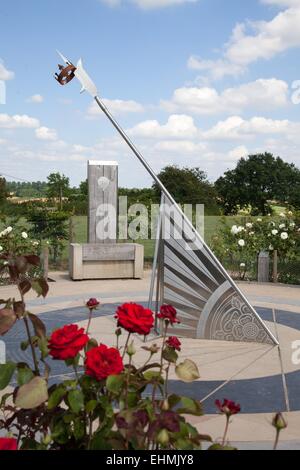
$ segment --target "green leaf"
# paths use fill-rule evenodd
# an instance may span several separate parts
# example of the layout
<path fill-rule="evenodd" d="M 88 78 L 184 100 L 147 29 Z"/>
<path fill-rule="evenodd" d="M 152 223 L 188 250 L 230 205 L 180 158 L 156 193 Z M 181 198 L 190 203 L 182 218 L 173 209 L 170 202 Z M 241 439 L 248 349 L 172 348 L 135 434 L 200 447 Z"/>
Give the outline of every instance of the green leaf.
<path fill-rule="evenodd" d="M 31 284 L 29 280 L 25 279 L 19 283 L 19 288 L 23 296 L 28 292 L 29 292 L 31 288 Z"/>
<path fill-rule="evenodd" d="M 79 353 L 73 358 L 67 359 L 66 358 L 65 363 L 68 367 L 71 366 L 78 366 L 80 359 L 80 355 Z"/>
<path fill-rule="evenodd" d="M 11 362 L 7 362 L 6 364 L 0 364 L 0 390 L 2 390 L 6 388 L 9 384 L 11 380 L 16 368 L 16 364 L 15 364 Z"/>
<path fill-rule="evenodd" d="M 46 328 L 44 324 L 40 319 L 39 317 L 33 314 L 29 313 L 28 312 L 28 316 L 31 321 L 32 324 L 34 329 L 35 335 L 40 338 L 44 338 L 46 335 Z"/>
<path fill-rule="evenodd" d="M 13 308 L 15 313 L 18 317 L 18 318 L 22 317 L 25 311 L 25 306 L 24 302 L 20 301 L 16 301 L 14 302 L 13 303 Z"/>
<path fill-rule="evenodd" d="M 122 388 L 122 387 L 124 383 L 124 376 L 122 375 L 110 375 L 112 376 L 108 376 L 106 380 L 106 384 L 107 390 L 115 394 L 118 394 Z"/>
<path fill-rule="evenodd" d="M 28 267 L 28 263 L 26 258 L 23 256 L 19 256 L 15 258 L 14 266 L 17 271 L 22 274 L 26 273 Z"/>
<path fill-rule="evenodd" d="M 53 427 L 51 434 L 52 439 L 56 442 L 60 444 L 64 444 L 68 441 L 69 437 L 69 428 L 63 420 L 58 420 L 60 421 L 56 421 Z"/>
<path fill-rule="evenodd" d="M 85 426 L 83 420 L 80 418 L 78 418 L 74 420 L 74 424 L 73 433 L 76 440 L 79 440 L 83 438 L 85 433 Z"/>
<path fill-rule="evenodd" d="M 28 263 L 34 266 L 39 266 L 40 264 L 40 260 L 39 256 L 35 255 L 26 255 L 25 257 Z"/>
<path fill-rule="evenodd" d="M 152 370 L 145 372 L 143 375 L 145 379 L 149 382 L 155 382 L 164 383 L 164 381 L 162 377 L 160 372 L 158 371 L 153 371 Z"/>
<path fill-rule="evenodd" d="M 173 348 L 166 347 L 163 351 L 163 358 L 167 361 L 171 363 L 176 363 L 178 358 L 178 354 L 176 352 Z"/>
<path fill-rule="evenodd" d="M 181 397 L 175 394 L 173 394 L 168 397 L 168 401 L 170 408 L 172 408 L 178 404 L 180 403 L 181 399 Z"/>
<path fill-rule="evenodd" d="M 184 359 L 186 360 L 182 363 L 181 363 L 175 367 L 175 372 L 178 378 L 182 380 L 183 382 L 188 383 L 192 382 L 200 378 L 200 376 L 199 371 L 197 366 L 193 361 L 189 359 Z"/>
<path fill-rule="evenodd" d="M 0 408 L 5 405 L 7 400 L 14 395 L 12 394 L 14 393 L 6 393 L 8 394 L 3 394 L 0 401 Z"/>
<path fill-rule="evenodd" d="M 5 335 L 12 327 L 15 323 L 17 319 L 16 312 L 15 314 L 14 310 L 7 308 L 5 308 L 0 310 L 0 335 Z"/>
<path fill-rule="evenodd" d="M 51 394 L 48 401 L 48 409 L 50 409 L 50 410 L 54 408 L 60 404 L 66 393 L 66 390 L 64 386 L 63 385 L 59 385 Z"/>
<path fill-rule="evenodd" d="M 74 389 L 76 390 L 71 390 L 68 394 L 68 400 L 70 407 L 74 413 L 78 413 L 83 409 L 84 405 L 84 397 L 82 391 L 78 389 Z"/>
<path fill-rule="evenodd" d="M 133 407 L 137 406 L 139 399 L 139 394 L 138 394 L 135 392 L 128 392 L 127 401 L 128 407 L 131 408 L 135 408 Z"/>
<path fill-rule="evenodd" d="M 218 443 L 214 444 L 207 449 L 210 450 L 215 450 L 213 451 L 217 450 L 226 451 L 226 450 L 233 451 L 238 449 L 230 446 L 223 446 L 220 444 L 216 444 Z"/>
<path fill-rule="evenodd" d="M 112 447 L 107 437 L 104 433 L 100 432 L 96 433 L 95 433 L 91 442 L 90 449 L 91 450 L 112 450 Z"/>
<path fill-rule="evenodd" d="M 88 342 L 86 346 L 87 350 L 88 351 L 93 348 L 98 346 L 98 343 L 96 339 L 92 338 L 88 341 Z"/>
<path fill-rule="evenodd" d="M 98 404 L 97 400 L 91 400 L 86 404 L 85 409 L 87 413 L 90 413 L 94 411 Z"/>
<path fill-rule="evenodd" d="M 22 341 L 20 345 L 21 350 L 24 351 L 28 348 L 30 343 L 29 340 L 25 340 L 27 341 Z"/>
<path fill-rule="evenodd" d="M 21 386 L 31 381 L 34 376 L 34 375 L 32 371 L 29 367 L 25 366 L 23 367 L 18 367 L 17 372 L 17 381 L 19 386 Z"/>
<path fill-rule="evenodd" d="M 98 398 L 98 402 L 99 404 L 103 409 L 105 413 L 105 418 L 112 418 L 114 415 L 114 410 L 112 405 L 110 401 L 107 396 L 101 396 Z"/>
<path fill-rule="evenodd" d="M 179 409 L 175 410 L 180 414 L 188 414 L 197 416 L 201 416 L 203 414 L 202 409 L 200 402 L 190 398 L 186 397 L 182 397 L 181 400 L 181 405 L 182 405 Z"/>
<path fill-rule="evenodd" d="M 42 359 L 45 359 L 48 355 L 49 354 L 48 341 L 46 337 L 43 337 L 38 339 L 38 346 L 41 352 L 41 355 Z"/>
<path fill-rule="evenodd" d="M 181 450 L 193 450 L 194 448 L 194 446 L 192 442 L 188 439 L 179 438 L 178 440 L 177 438 L 175 445 L 176 449 Z"/>
<path fill-rule="evenodd" d="M 49 288 L 48 284 L 44 278 L 39 278 L 39 279 L 32 281 L 32 287 L 35 291 L 37 293 L 38 297 L 43 296 L 44 298 L 46 297 L 49 290 Z"/>
<path fill-rule="evenodd" d="M 25 409 L 31 409 L 35 408 L 39 406 L 43 403 L 47 401 L 48 397 L 47 382 L 41 377 L 34 377 L 30 382 L 22 386 L 18 389 L 17 394 L 15 400 L 15 405 L 20 408 Z"/>

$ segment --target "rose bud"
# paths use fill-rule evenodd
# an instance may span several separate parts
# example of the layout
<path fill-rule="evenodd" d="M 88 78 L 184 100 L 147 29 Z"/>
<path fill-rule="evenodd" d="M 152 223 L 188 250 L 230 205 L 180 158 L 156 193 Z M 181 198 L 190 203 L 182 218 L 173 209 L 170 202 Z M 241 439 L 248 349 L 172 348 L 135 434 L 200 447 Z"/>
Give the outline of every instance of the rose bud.
<path fill-rule="evenodd" d="M 177 312 L 175 308 L 171 305 L 162 305 L 160 308 L 160 312 L 161 313 L 157 314 L 157 318 L 158 318 L 165 321 L 169 323 L 173 326 L 173 324 L 180 323 L 180 322 L 177 318 Z"/>
<path fill-rule="evenodd" d="M 166 399 L 162 402 L 162 407 L 160 408 L 164 411 L 169 411 L 170 408 L 168 399 Z"/>
<path fill-rule="evenodd" d="M 180 341 L 177 337 L 173 336 L 172 336 L 167 339 L 166 344 L 171 348 L 178 351 L 181 351 L 181 343 Z"/>
<path fill-rule="evenodd" d="M 128 345 L 127 350 L 128 351 L 126 351 L 129 356 L 133 356 L 136 352 L 136 349 L 134 345 L 134 342 L 133 341 Z"/>
<path fill-rule="evenodd" d="M 118 337 L 122 335 L 122 331 L 121 328 L 117 328 L 115 331 L 115 335 Z"/>
<path fill-rule="evenodd" d="M 169 434 L 167 430 L 165 429 L 163 429 L 158 433 L 157 438 L 157 442 L 162 445 L 164 446 L 168 444 L 169 442 Z"/>
<path fill-rule="evenodd" d="M 287 423 L 284 418 L 282 414 L 283 413 L 277 413 L 273 419 L 272 424 L 278 431 L 280 431 L 286 428 L 287 428 Z"/>
<path fill-rule="evenodd" d="M 86 302 L 86 306 L 91 310 L 95 309 L 100 305 L 100 301 L 99 301 L 95 298 L 91 298 Z"/>
<path fill-rule="evenodd" d="M 142 350 L 143 349 L 151 353 L 152 355 L 157 353 L 160 349 L 156 344 L 151 345 L 150 347 L 146 346 L 142 346 Z"/>
<path fill-rule="evenodd" d="M 227 399 L 224 399 L 223 404 L 220 400 L 216 400 L 215 403 L 216 406 L 222 414 L 224 414 L 228 417 L 239 413 L 241 409 L 240 405 L 235 403 L 234 401 L 231 401 Z"/>

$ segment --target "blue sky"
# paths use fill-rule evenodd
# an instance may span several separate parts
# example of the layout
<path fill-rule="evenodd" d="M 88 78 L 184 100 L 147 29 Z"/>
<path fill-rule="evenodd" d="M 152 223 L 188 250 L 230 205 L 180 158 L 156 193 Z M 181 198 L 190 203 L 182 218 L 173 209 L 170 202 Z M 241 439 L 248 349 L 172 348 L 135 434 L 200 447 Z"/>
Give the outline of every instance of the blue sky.
<path fill-rule="evenodd" d="M 79 95 L 79 84 L 74 81 L 66 87 L 59 86 L 52 77 L 59 59 L 54 50 L 59 49 L 74 61 L 82 56 L 86 68 L 95 81 L 106 104 L 139 147 L 156 171 L 170 163 L 189 166 L 197 166 L 206 171 L 210 180 L 214 180 L 229 168 L 233 168 L 240 157 L 254 152 L 269 151 L 300 166 L 300 105 L 291 84 L 300 79 L 299 60 L 300 38 L 300 0 L 119 0 L 26 0 L 2 0 L 0 10 L 0 78 L 6 89 L 6 102 L 0 105 L 0 173 L 26 180 L 44 180 L 51 171 L 60 171 L 70 177 L 72 184 L 77 184 L 86 177 L 87 159 L 118 160 L 120 170 L 120 184 L 124 186 L 143 186 L 152 183 L 145 171 L 130 153 L 105 118 L 99 113 L 88 95 Z"/>

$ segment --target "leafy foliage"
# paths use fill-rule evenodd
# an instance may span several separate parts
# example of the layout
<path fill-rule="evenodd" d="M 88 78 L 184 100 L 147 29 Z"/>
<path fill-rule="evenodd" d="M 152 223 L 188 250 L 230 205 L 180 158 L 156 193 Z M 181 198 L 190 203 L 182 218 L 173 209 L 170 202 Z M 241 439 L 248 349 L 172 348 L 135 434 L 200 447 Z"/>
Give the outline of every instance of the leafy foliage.
<path fill-rule="evenodd" d="M 205 173 L 197 167 L 195 168 L 187 168 L 189 167 L 180 168 L 174 165 L 168 165 L 157 175 L 177 202 L 181 204 L 204 204 L 205 208 L 205 213 L 209 215 L 218 214 L 219 210 L 217 202 L 217 195 L 213 185 L 208 181 Z M 154 183 L 153 188 L 158 199 L 161 191 L 160 190 L 156 183 Z"/>
<path fill-rule="evenodd" d="M 269 215 L 265 217 L 255 217 L 245 216 L 237 219 L 235 225 L 229 226 L 224 218 L 222 227 L 212 240 L 212 248 L 217 255 L 222 261 L 230 259 L 238 262 L 240 279 L 244 279 L 253 265 L 257 263 L 257 256 L 262 251 L 272 254 L 276 249 L 280 259 L 287 261 L 297 259 L 299 255 L 300 243 L 300 229 L 296 222 L 293 214 L 290 210 L 288 213 L 282 213 L 276 217 Z"/>
<path fill-rule="evenodd" d="M 228 171 L 216 181 L 215 185 L 222 204 L 223 208 L 225 214 L 235 214 L 241 209 L 251 207 L 252 214 L 256 215 L 260 214 L 265 215 L 271 212 L 270 201 L 274 200 L 284 203 L 288 203 L 292 206 L 299 207 L 300 181 L 300 170 L 293 164 L 286 163 L 279 157 L 275 157 L 269 153 L 251 155 L 247 158 L 241 158 L 238 163 L 235 169 Z"/>

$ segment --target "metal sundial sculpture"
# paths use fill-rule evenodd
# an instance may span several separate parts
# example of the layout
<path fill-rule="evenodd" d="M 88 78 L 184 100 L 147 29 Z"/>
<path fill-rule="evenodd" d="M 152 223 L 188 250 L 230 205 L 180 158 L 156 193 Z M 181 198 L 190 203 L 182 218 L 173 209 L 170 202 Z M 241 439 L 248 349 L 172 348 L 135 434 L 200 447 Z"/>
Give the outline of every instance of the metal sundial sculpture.
<path fill-rule="evenodd" d="M 219 340 L 252 342 L 278 345 L 278 342 L 219 261 L 204 241 L 139 151 L 111 114 L 98 95 L 97 87 L 86 72 L 80 59 L 76 66 L 69 60 L 59 53 L 66 66 L 59 66 L 59 74 L 55 74 L 55 79 L 63 86 L 76 77 L 82 85 L 81 92 L 87 91 L 93 98 L 138 159 L 161 189 L 162 198 L 150 291 L 149 304 L 152 305 L 154 290 L 156 293 L 155 309 L 162 303 L 172 304 L 177 310 L 181 324 L 174 329 L 174 333 L 186 337 Z"/>

